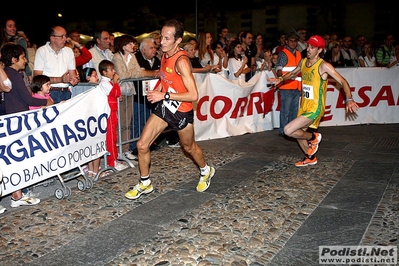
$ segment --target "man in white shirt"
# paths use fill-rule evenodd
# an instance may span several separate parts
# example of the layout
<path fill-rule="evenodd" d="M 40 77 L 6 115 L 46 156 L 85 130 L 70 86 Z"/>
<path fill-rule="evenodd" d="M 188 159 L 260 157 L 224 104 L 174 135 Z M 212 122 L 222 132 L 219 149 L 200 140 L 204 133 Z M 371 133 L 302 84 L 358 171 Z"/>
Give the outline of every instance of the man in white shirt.
<path fill-rule="evenodd" d="M 71 48 L 65 46 L 68 36 L 65 29 L 60 26 L 53 26 L 49 35 L 49 41 L 44 45 L 37 49 L 34 64 L 34 76 L 43 75 L 50 77 L 51 89 L 51 96 L 54 102 L 57 103 L 71 98 L 71 93 L 70 86 L 75 86 L 79 81 L 79 77 L 76 70 L 76 63 L 73 51 Z"/>
<path fill-rule="evenodd" d="M 97 73 L 100 73 L 98 69 L 98 65 L 102 60 L 106 59 L 110 61 L 112 60 L 113 54 L 111 50 L 110 49 L 109 50 L 111 41 L 110 39 L 110 35 L 108 31 L 102 30 L 103 31 L 95 32 L 94 37 L 96 44 L 90 49 L 89 50 L 92 55 L 92 59 L 82 67 L 84 68 L 89 67 L 97 69 Z"/>

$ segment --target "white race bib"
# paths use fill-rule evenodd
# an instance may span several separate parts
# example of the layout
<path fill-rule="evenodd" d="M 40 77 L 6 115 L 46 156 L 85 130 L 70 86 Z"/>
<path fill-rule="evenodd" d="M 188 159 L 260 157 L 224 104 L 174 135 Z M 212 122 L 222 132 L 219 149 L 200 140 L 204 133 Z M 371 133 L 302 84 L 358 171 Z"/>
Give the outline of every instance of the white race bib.
<path fill-rule="evenodd" d="M 302 97 L 307 98 L 305 99 L 310 99 L 310 100 L 314 99 L 313 88 L 313 86 L 304 84 L 302 84 Z"/>
<path fill-rule="evenodd" d="M 164 100 L 164 106 L 170 110 L 173 114 L 175 114 L 182 102 L 181 101 L 173 100 Z M 173 88 L 169 87 L 167 91 L 171 93 L 175 93 L 176 92 Z"/>

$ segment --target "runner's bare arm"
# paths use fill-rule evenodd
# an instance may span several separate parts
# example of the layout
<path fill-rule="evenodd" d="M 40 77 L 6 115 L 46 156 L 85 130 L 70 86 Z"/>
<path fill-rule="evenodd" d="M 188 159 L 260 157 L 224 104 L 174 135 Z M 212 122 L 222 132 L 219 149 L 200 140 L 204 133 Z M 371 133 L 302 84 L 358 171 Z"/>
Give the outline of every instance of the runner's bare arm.
<path fill-rule="evenodd" d="M 182 79 L 187 92 L 183 93 L 170 93 L 170 100 L 184 101 L 191 102 L 197 101 L 198 97 L 198 92 L 195 80 L 193 75 L 191 71 L 191 63 L 187 56 L 181 56 L 176 62 L 175 70 L 182 76 Z M 154 90 L 148 91 L 147 99 L 152 103 L 154 103 L 163 100 L 165 96 L 166 90 L 160 91 Z"/>
<path fill-rule="evenodd" d="M 198 92 L 195 80 L 191 70 L 191 62 L 190 62 L 188 57 L 186 56 L 182 56 L 177 60 L 176 65 L 176 69 L 180 74 L 182 78 L 185 87 L 187 91 L 186 93 L 171 94 L 171 99 L 175 100 L 191 102 L 197 101 L 198 97 Z"/>
<path fill-rule="evenodd" d="M 354 101 L 352 95 L 349 84 L 345 78 L 337 72 L 333 66 L 329 63 L 324 61 L 320 66 L 319 71 L 323 79 L 326 80 L 328 77 L 328 75 L 332 77 L 337 82 L 341 85 L 345 93 L 346 98 L 345 103 L 346 101 L 346 112 L 350 112 L 352 113 L 356 112 L 359 108 L 358 104 Z"/>

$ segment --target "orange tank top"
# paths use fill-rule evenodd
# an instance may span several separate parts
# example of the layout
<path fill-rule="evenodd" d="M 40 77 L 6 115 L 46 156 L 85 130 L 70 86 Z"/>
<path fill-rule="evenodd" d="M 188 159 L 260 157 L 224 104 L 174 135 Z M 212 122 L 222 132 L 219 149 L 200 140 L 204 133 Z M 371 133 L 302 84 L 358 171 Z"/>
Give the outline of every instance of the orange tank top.
<path fill-rule="evenodd" d="M 188 92 L 184 85 L 181 75 L 177 72 L 175 68 L 176 62 L 181 56 L 188 56 L 184 50 L 180 50 L 170 57 L 168 58 L 166 57 L 166 53 L 163 54 L 161 62 L 160 75 L 162 86 L 162 91 L 165 92 L 167 91 L 171 93 L 181 93 Z M 177 110 L 181 112 L 187 112 L 192 110 L 193 108 L 192 102 L 187 102 L 183 101 L 180 105 Z"/>

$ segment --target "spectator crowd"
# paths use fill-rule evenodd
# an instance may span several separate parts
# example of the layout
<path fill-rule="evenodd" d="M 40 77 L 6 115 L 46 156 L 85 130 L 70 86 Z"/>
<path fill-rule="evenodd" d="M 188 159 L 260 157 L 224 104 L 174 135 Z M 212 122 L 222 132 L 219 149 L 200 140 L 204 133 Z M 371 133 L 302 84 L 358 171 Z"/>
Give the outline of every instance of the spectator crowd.
<path fill-rule="evenodd" d="M 95 32 L 92 41 L 82 43 L 79 30 L 68 31 L 58 24 L 49 30 L 47 43 L 39 47 L 30 41 L 29 36 L 19 29 L 14 19 L 6 19 L 2 21 L 0 33 L 1 62 L 0 73 L 0 90 L 1 94 L 0 115 L 10 114 L 60 103 L 71 99 L 71 89 L 80 82 L 98 84 L 107 96 L 112 112 L 108 122 L 107 148 L 110 153 L 107 164 L 119 171 L 128 167 L 125 163 L 118 160 L 116 144 L 117 139 L 117 108 L 116 101 L 120 101 L 120 106 L 128 106 L 119 112 L 122 119 L 131 122 L 122 128 L 122 141 L 131 138 L 138 138 L 152 110 L 152 105 L 147 100 L 137 83 L 123 81 L 130 78 L 148 78 L 159 79 L 162 55 L 161 47 L 163 42 L 160 32 L 156 32 L 139 43 L 135 37 L 127 34 L 115 37 L 112 33 L 105 29 Z M 281 77 L 297 66 L 301 59 L 306 57 L 309 37 L 305 28 L 279 34 L 276 38 L 276 43 L 271 47 L 266 46 L 263 34 L 246 31 L 231 33 L 227 27 L 221 27 L 215 39 L 210 32 L 200 32 L 197 37 L 180 44 L 181 49 L 185 51 L 191 63 L 193 73 L 209 73 L 221 76 L 234 82 L 249 82 L 254 75 L 261 71 L 271 71 L 276 78 Z M 332 33 L 320 34 L 326 43 L 321 57 L 335 67 L 383 67 L 390 68 L 399 66 L 399 45 L 395 43 L 394 35 L 388 32 L 381 41 L 370 42 L 365 35 L 360 34 L 353 38 L 347 35 L 341 36 Z M 279 134 L 284 137 L 284 127 L 297 116 L 301 92 L 301 82 L 299 77 L 283 84 L 279 91 L 281 98 L 280 123 Z M 29 188 L 12 193 L 11 207 L 37 205 L 40 201 Z M 130 160 L 137 160 L 137 152 L 136 141 L 123 146 L 123 155 Z M 100 167 L 100 163 L 97 159 L 89 164 L 88 175 L 95 178 Z M 179 138 L 173 134 L 168 137 L 168 143 L 178 148 Z M 152 150 L 159 149 L 156 139 L 152 146 Z M 0 214 L 7 209 L 0 205 Z M 134 97 L 133 101 L 126 102 L 129 96 Z"/>

